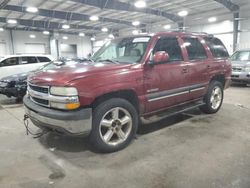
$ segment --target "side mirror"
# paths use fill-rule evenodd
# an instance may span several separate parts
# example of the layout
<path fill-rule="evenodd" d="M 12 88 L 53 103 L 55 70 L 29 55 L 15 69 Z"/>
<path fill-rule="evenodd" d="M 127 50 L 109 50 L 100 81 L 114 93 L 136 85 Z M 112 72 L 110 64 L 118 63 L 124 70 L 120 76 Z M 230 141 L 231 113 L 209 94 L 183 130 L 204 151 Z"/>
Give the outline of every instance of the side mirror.
<path fill-rule="evenodd" d="M 153 63 L 156 64 L 163 63 L 169 61 L 169 56 L 167 52 L 163 51 L 160 51 L 156 52 L 153 56 Z"/>

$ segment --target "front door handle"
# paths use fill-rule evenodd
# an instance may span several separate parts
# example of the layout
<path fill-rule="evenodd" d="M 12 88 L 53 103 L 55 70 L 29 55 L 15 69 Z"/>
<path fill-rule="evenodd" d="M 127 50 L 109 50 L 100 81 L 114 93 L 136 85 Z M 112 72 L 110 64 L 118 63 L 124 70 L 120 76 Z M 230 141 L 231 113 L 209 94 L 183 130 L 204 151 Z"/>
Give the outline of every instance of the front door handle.
<path fill-rule="evenodd" d="M 185 66 L 182 70 L 182 73 L 187 73 L 188 72 L 188 68 L 186 67 Z"/>

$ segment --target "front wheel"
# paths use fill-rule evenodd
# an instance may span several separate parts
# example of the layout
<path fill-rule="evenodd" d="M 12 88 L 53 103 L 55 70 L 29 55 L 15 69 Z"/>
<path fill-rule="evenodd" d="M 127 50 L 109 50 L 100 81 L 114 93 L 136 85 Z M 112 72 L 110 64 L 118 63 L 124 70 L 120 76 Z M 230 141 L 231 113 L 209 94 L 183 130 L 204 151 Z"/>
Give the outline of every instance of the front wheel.
<path fill-rule="evenodd" d="M 122 149 L 126 147 L 131 141 L 134 137 L 136 133 L 138 125 L 138 114 L 134 106 L 126 100 L 118 98 L 114 98 L 116 99 L 111 99 L 103 102 L 97 106 L 94 110 L 93 115 L 93 125 L 92 130 L 90 136 L 90 140 L 95 148 L 99 151 L 104 152 L 114 152 Z"/>
<path fill-rule="evenodd" d="M 201 111 L 206 112 L 204 113 L 212 114 L 217 112 L 220 108 L 222 104 L 224 95 L 223 90 L 223 86 L 221 82 L 216 81 L 212 81 L 209 86 L 208 92 L 204 98 L 205 105 L 201 107 L 200 106 Z"/>

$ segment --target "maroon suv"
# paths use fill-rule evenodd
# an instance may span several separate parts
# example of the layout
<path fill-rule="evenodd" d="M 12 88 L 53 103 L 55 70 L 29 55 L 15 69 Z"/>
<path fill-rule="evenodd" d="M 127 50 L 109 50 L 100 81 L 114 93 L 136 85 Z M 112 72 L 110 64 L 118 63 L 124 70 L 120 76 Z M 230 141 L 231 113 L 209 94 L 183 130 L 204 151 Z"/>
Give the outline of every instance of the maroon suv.
<path fill-rule="evenodd" d="M 40 72 L 28 78 L 28 91 L 24 99 L 26 114 L 35 125 L 46 131 L 54 131 L 71 135 L 88 135 L 94 146 L 101 151 L 110 152 L 119 150 L 127 146 L 134 137 L 141 122 L 145 123 L 198 107 L 205 113 L 215 113 L 220 109 L 223 99 L 223 90 L 230 85 L 231 66 L 228 60 L 228 53 L 221 41 L 211 35 L 179 32 L 168 32 L 120 38 L 108 42 L 90 59 L 84 64 L 74 65 Z"/>

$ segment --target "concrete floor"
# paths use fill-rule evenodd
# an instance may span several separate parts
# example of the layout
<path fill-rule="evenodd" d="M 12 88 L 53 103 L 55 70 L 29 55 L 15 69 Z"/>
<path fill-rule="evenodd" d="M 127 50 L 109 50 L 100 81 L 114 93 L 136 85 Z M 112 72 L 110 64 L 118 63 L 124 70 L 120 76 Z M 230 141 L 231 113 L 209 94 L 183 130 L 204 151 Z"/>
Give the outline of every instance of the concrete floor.
<path fill-rule="evenodd" d="M 246 88 L 235 86 L 226 91 L 224 104 L 220 112 L 214 115 L 205 115 L 195 111 L 189 114 L 179 115 L 149 126 L 144 126 L 142 132 L 138 137 L 129 147 L 122 151 L 110 154 L 98 154 L 93 152 L 84 139 L 78 138 L 60 137 L 56 135 L 49 134 L 39 139 L 34 139 L 30 136 L 26 136 L 22 122 L 23 112 L 22 104 L 15 104 L 14 101 L 1 96 L 0 117 L 0 188 L 51 188 L 55 187 L 66 188 L 74 188 L 83 187 L 92 188 L 105 187 L 136 188 L 141 187 L 191 188 L 250 188 L 250 87 Z"/>

